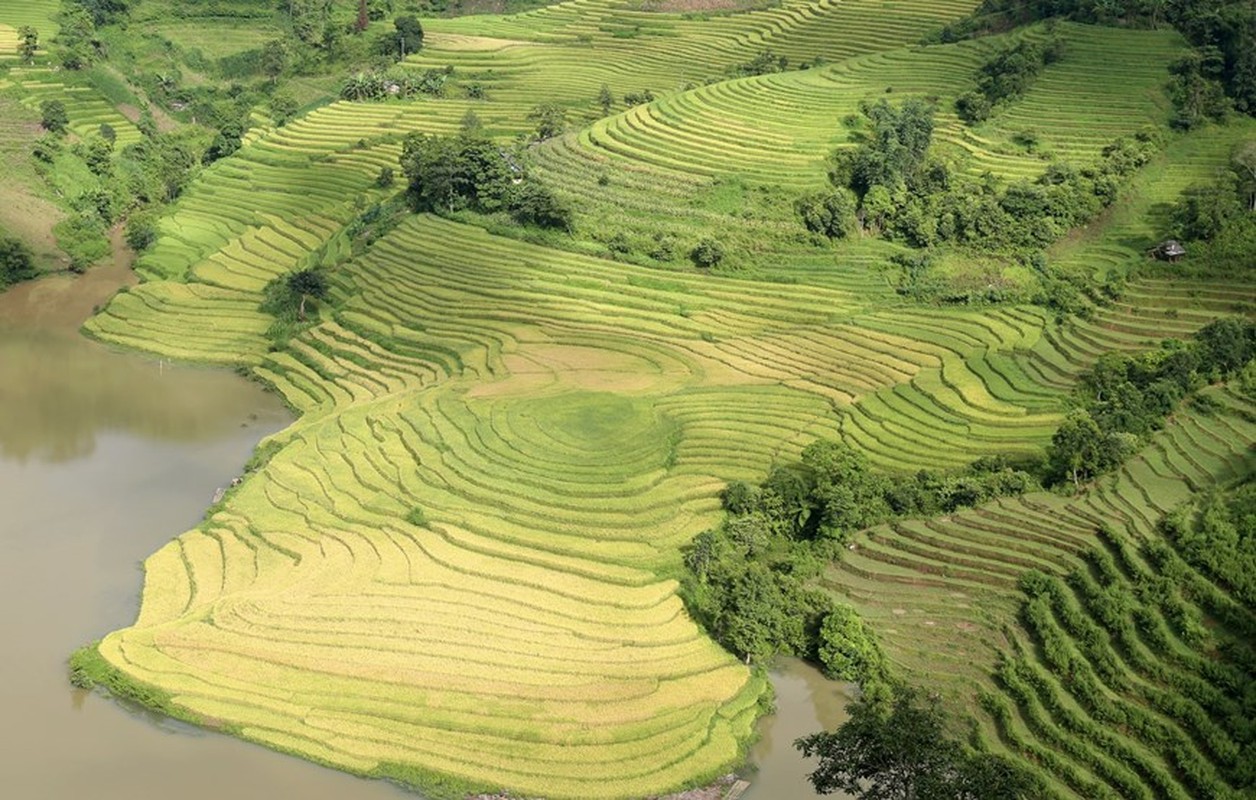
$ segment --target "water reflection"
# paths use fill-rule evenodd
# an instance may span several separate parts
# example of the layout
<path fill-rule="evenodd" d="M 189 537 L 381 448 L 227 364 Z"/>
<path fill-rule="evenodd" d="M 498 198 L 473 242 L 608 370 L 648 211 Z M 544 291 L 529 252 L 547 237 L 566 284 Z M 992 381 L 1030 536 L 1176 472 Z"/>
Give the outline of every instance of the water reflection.
<path fill-rule="evenodd" d="M 69 334 L 45 331 L 0 331 L 0 457 L 23 461 L 32 458 L 56 462 L 91 455 L 100 431 L 125 431 L 151 438 L 182 441 L 202 441 L 216 436 L 250 418 L 257 394 L 219 371 L 176 368 L 153 359 L 112 352 L 97 344 Z"/>
<path fill-rule="evenodd" d="M 80 277 L 61 275 L 19 285 L 0 295 L 0 458 L 59 462 L 92 455 L 100 432 L 124 431 L 150 438 L 177 441 L 205 441 L 248 419 L 259 392 L 222 371 L 179 367 L 134 354 L 115 352 L 76 333 L 82 322 L 122 286 L 133 283 L 129 252 L 119 247 L 113 263 Z"/>

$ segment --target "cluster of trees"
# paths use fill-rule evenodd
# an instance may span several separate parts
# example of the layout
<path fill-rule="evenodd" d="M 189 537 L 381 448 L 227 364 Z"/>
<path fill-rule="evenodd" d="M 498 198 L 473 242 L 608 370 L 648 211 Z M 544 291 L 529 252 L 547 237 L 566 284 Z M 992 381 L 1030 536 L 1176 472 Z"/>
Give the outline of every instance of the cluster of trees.
<path fill-rule="evenodd" d="M 1256 7 L 1248 0 L 984 0 L 983 4 L 969 20 L 943 30 L 939 38 L 949 40 L 1028 21 L 1055 18 L 1070 18 L 1078 21 L 1155 27 L 1165 23 L 1175 26 L 1195 48 L 1195 52 L 1173 66 L 1173 92 L 1178 111 L 1176 123 L 1182 127 L 1190 127 L 1208 118 L 1224 114 L 1231 105 L 1243 114 L 1256 115 Z"/>
<path fill-rule="evenodd" d="M 632 107 L 651 102 L 656 98 L 650 89 L 644 89 L 639 91 L 626 93 L 623 97 L 623 102 L 626 107 Z M 615 106 L 615 97 L 611 89 L 607 84 L 603 84 L 600 88 L 597 101 L 603 115 L 609 115 Z"/>
<path fill-rule="evenodd" d="M 1118 466 L 1138 449 L 1188 395 L 1210 383 L 1231 378 L 1243 371 L 1256 353 L 1256 322 L 1236 319 L 1221 319 L 1204 326 L 1191 341 L 1166 340 L 1160 349 L 1139 355 L 1107 354 L 1082 379 L 1078 390 L 1077 407 L 1071 411 L 1054 435 L 1048 454 L 1047 484 L 1070 482 L 1076 486 Z"/>
<path fill-rule="evenodd" d="M 340 98 L 352 101 L 369 101 L 393 98 L 408 98 L 420 95 L 441 96 L 453 71 L 452 66 L 441 69 L 428 69 L 421 73 L 400 68 L 384 70 L 359 71 L 347 78 L 340 88 Z"/>
<path fill-rule="evenodd" d="M 1194 186 L 1187 190 L 1173 211 L 1173 219 L 1178 237 L 1190 243 L 1191 263 L 1206 270 L 1220 270 L 1231 274 L 1256 269 L 1256 139 L 1238 143 L 1232 152 L 1229 169 L 1221 172 L 1213 182 Z"/>
<path fill-rule="evenodd" d="M 55 59 L 61 67 L 71 70 L 79 70 L 90 66 L 103 52 L 103 44 L 97 32 L 97 26 L 125 13 L 125 5 L 114 15 L 95 14 L 89 6 L 96 5 L 88 0 L 62 0 L 56 19 L 59 30 L 53 41 Z"/>
<path fill-rule="evenodd" d="M 973 505 L 998 496 L 1020 493 L 1036 485 L 1035 478 L 1000 459 L 987 459 L 960 473 L 947 475 L 925 471 L 909 476 L 891 476 L 872 470 L 862 456 L 842 443 L 821 440 L 806 447 L 799 465 L 776 469 L 758 486 L 736 481 L 727 487 L 722 498 L 729 515 L 721 526 L 697 535 L 685 555 L 687 573 L 681 589 L 693 616 L 727 649 L 750 660 L 765 660 L 780 652 L 819 662 L 831 676 L 861 681 L 867 690 L 884 680 L 884 663 L 874 638 L 854 613 L 808 585 L 839 552 L 853 532 L 901 516 L 931 515 Z"/>
<path fill-rule="evenodd" d="M 464 209 L 485 213 L 505 212 L 518 223 L 551 229 L 570 230 L 574 218 L 571 209 L 544 186 L 527 176 L 517 154 L 512 154 L 474 130 L 467 130 L 459 135 L 438 136 L 412 132 L 404 141 L 401 166 L 408 182 L 408 197 L 414 210 L 441 213 L 451 213 Z"/>
<path fill-rule="evenodd" d="M 177 199 L 202 163 L 208 163 L 238 148 L 243 128 L 229 125 L 211 140 L 203 131 L 192 129 L 162 134 L 152 130 L 139 141 L 118 149 L 115 130 L 103 124 L 95 134 L 67 144 L 68 117 L 63 103 L 54 100 L 43 103 L 41 121 L 48 133 L 37 141 L 32 152 L 40 169 L 55 169 L 59 160 L 68 158 L 82 165 L 91 179 L 80 182 L 80 191 L 68 200 L 74 214 L 57 226 L 58 242 L 70 257 L 72 269 L 82 269 L 108 251 L 104 230 L 119 220 L 128 219 L 127 243 L 141 251 L 155 239 L 154 220 L 157 208 Z"/>
<path fill-rule="evenodd" d="M 1073 227 L 1089 219 L 1116 198 L 1120 181 L 1147 162 L 1158 146 L 1152 134 L 1120 139 L 1105 148 L 1099 163 L 1080 169 L 1061 163 L 1052 164 L 1036 181 L 1017 181 L 1004 187 L 992 178 L 972 178 L 955 169 L 953 165 L 930 154 L 934 123 L 934 107 L 918 99 L 895 106 L 883 100 L 862 106 L 867 129 L 860 146 L 838 150 L 831 157 L 829 175 L 833 190 L 805 195 L 795 206 L 806 228 L 835 239 L 861 228 L 922 249 L 946 242 L 996 252 L 1024 255 L 1038 252 Z"/>
<path fill-rule="evenodd" d="M 5 288 L 15 283 L 35 277 L 37 273 L 32 252 L 23 242 L 13 237 L 0 234 L 0 290 Z"/>
<path fill-rule="evenodd" d="M 987 120 L 999 104 L 1013 101 L 1024 95 L 1043 68 L 1059 61 L 1064 55 L 1064 41 L 1055 37 L 1044 43 L 1026 41 L 1002 47 L 978 69 L 976 80 L 976 88 L 960 96 L 956 102 L 956 111 L 961 118 L 971 124 Z"/>
<path fill-rule="evenodd" d="M 807 757 L 819 757 L 819 764 L 809 777 L 817 793 L 824 794 L 841 791 L 862 800 L 911 800 L 918 798 L 933 800 L 1027 800 L 1045 794 L 1037 778 L 1003 757 L 987 753 L 969 751 L 948 732 L 939 697 L 901 686 L 891 697 L 862 697 L 849 707 L 850 719 L 835 731 L 818 733 L 799 739 L 794 745 Z"/>

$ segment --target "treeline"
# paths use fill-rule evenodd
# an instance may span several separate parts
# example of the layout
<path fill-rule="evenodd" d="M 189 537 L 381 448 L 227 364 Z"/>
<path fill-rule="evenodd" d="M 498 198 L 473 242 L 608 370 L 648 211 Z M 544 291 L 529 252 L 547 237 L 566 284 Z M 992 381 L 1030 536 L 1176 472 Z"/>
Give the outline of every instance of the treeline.
<path fill-rule="evenodd" d="M 818 662 L 830 676 L 859 681 L 868 694 L 886 686 L 888 676 L 877 642 L 852 609 L 809 585 L 840 552 L 853 532 L 899 517 L 934 515 L 977 504 L 996 497 L 1020 493 L 1036 485 L 1034 477 L 999 458 L 985 459 L 954 475 L 925 471 L 900 477 L 871 470 L 863 456 L 842 443 L 822 440 L 807 446 L 797 466 L 777 468 L 759 486 L 737 481 L 727 487 L 722 498 L 729 515 L 719 527 L 699 534 L 686 551 L 682 593 L 693 616 L 726 648 L 749 661 L 765 662 L 777 654 L 790 654 Z"/>
<path fill-rule="evenodd" d="M 453 66 L 442 69 L 429 69 L 419 73 L 401 68 L 363 71 L 356 72 L 344 81 L 339 92 L 341 99 L 352 101 L 374 101 L 388 99 L 406 99 L 421 95 L 440 96 L 444 93 L 446 82 L 453 73 Z"/>
<path fill-rule="evenodd" d="M 1186 129 L 1208 119 L 1222 116 L 1231 106 L 1243 114 L 1256 115 L 1256 6 L 1248 0 L 986 0 L 969 19 L 946 27 L 934 38 L 940 41 L 951 41 L 1037 20 L 1063 18 L 1092 23 L 1154 27 L 1167 24 L 1176 27 L 1194 47 L 1194 52 L 1173 65 L 1173 94 L 1177 111 L 1175 124 Z"/>
<path fill-rule="evenodd" d="M 1256 321 L 1222 318 L 1206 325 L 1190 341 L 1166 340 L 1158 350 L 1135 355 L 1105 354 L 1081 380 L 1075 396 L 1077 407 L 1071 411 L 1054 435 L 1048 453 L 1046 481 L 1049 486 L 1070 481 L 1075 487 L 1117 467 L 1136 452 L 1185 398 L 1206 385 L 1235 377 L 1244 372 L 1256 354 Z M 1207 396 L 1198 396 L 1194 402 L 1207 408 Z"/>
<path fill-rule="evenodd" d="M 1256 269 L 1256 140 L 1247 140 L 1236 145 L 1232 152 L 1228 169 L 1220 171 L 1213 182 L 1191 186 L 1174 208 L 1172 218 L 1178 237 L 1189 244 L 1189 264 L 1196 268 L 1213 272 L 1223 271 L 1229 275 L 1253 274 Z"/>

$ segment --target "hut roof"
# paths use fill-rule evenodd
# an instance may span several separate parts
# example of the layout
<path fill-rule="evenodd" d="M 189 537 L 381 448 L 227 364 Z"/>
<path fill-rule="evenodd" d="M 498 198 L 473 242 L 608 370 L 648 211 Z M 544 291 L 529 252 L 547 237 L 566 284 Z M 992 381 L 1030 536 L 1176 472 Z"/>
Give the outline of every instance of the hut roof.
<path fill-rule="evenodd" d="M 1186 254 L 1185 248 L 1176 240 L 1167 240 L 1160 245 L 1159 250 L 1162 255 L 1168 257 L 1179 257 Z"/>

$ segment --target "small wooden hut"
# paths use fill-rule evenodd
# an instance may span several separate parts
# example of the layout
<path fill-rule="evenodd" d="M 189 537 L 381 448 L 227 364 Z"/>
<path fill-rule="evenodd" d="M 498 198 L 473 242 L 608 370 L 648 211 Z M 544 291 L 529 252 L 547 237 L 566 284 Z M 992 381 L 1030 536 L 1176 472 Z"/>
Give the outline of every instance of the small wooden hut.
<path fill-rule="evenodd" d="M 1154 249 L 1154 254 L 1156 258 L 1172 263 L 1176 263 L 1179 259 L 1186 255 L 1186 251 L 1179 241 L 1170 239 L 1163 242 Z"/>

